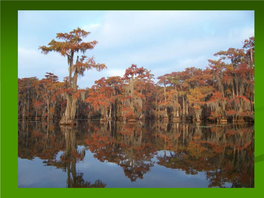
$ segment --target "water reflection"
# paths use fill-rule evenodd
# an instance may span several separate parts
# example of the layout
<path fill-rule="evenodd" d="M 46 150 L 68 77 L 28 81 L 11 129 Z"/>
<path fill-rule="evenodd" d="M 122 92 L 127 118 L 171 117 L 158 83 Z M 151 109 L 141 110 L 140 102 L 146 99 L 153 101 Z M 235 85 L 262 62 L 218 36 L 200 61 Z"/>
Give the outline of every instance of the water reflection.
<path fill-rule="evenodd" d="M 92 175 L 86 175 L 82 172 L 78 171 L 77 165 L 81 163 L 88 164 L 84 159 L 88 159 L 90 153 L 101 163 L 113 164 L 122 169 L 126 178 L 129 178 L 132 188 L 132 183 L 146 180 L 145 175 L 149 175 L 154 174 L 153 168 L 158 168 L 162 167 L 172 171 L 176 170 L 184 172 L 186 176 L 191 175 L 198 176 L 204 172 L 207 187 L 254 187 L 254 126 L 240 125 L 233 125 L 217 126 L 213 125 L 197 126 L 186 123 L 161 123 L 163 122 L 126 124 L 119 122 L 100 123 L 98 122 L 85 121 L 80 123 L 75 127 L 64 126 L 60 127 L 54 123 L 34 122 L 19 122 L 18 141 L 18 152 L 19 158 L 32 160 L 37 157 L 43 160 L 44 166 L 51 166 L 62 170 L 67 173 L 66 187 L 106 187 L 112 184 L 106 181 L 101 181 L 100 178 L 106 178 L 97 173 L 98 179 L 92 181 L 85 179 Z M 117 182 L 114 187 L 121 186 L 122 179 L 116 178 Z M 160 174 L 161 179 L 166 180 L 168 176 Z M 175 177 L 175 184 L 172 184 L 173 187 L 178 187 Z M 184 187 L 196 186 L 186 184 Z M 140 187 L 148 186 L 143 184 Z"/>

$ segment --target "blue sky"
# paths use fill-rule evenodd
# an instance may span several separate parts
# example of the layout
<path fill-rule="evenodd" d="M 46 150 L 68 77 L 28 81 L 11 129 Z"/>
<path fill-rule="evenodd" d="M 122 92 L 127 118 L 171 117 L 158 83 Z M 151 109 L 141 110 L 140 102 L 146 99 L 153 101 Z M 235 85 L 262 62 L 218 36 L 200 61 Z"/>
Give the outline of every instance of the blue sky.
<path fill-rule="evenodd" d="M 221 50 L 226 50 L 231 47 L 237 48 L 241 48 L 244 40 L 254 35 L 254 11 L 18 11 L 18 77 L 21 78 L 35 76 L 40 79 L 44 78 L 45 72 L 52 72 L 59 76 L 59 80 L 68 75 L 68 67 L 66 58 L 57 53 L 52 52 L 47 55 L 42 54 L 38 47 L 47 44 L 56 37 L 56 33 L 62 32 L 65 33 L 79 27 L 92 33 L 83 41 L 91 41 L 96 40 L 99 42 L 93 50 L 87 51 L 86 55 L 90 57 L 94 56 L 96 62 L 106 64 L 109 69 L 99 72 L 92 70 L 85 72 L 85 76 L 79 78 L 78 83 L 80 88 L 91 87 L 95 81 L 102 77 L 106 77 L 118 75 L 123 76 L 125 69 L 129 67 L 133 64 L 144 67 L 151 71 L 156 77 L 176 71 L 182 71 L 187 67 L 195 67 L 204 69 L 208 64 L 208 59 L 217 59 L 212 55 Z"/>

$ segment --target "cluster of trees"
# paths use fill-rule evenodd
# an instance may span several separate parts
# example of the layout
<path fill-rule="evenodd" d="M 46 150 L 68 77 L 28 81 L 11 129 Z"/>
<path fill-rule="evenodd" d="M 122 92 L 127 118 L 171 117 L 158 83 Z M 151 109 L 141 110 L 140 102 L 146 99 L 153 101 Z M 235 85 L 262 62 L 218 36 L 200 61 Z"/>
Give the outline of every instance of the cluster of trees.
<path fill-rule="evenodd" d="M 62 42 L 52 40 L 49 45 L 40 47 L 43 53 L 47 53 L 51 51 L 56 51 L 67 57 L 69 65 L 69 76 L 65 78 L 63 82 L 58 82 L 58 77 L 51 73 L 47 73 L 44 79 L 40 80 L 33 78 L 24 78 L 18 80 L 18 104 L 19 118 L 28 119 L 48 119 L 60 118 L 60 124 L 75 124 L 76 119 L 98 118 L 102 121 L 112 121 L 116 120 L 125 121 L 132 121 L 150 119 L 178 122 L 182 120 L 191 120 L 197 122 L 204 120 L 209 120 L 217 122 L 226 123 L 229 121 L 239 122 L 248 121 L 254 121 L 254 37 L 245 40 L 241 49 L 230 48 L 226 51 L 221 51 L 214 54 L 219 60 L 209 60 L 209 66 L 204 70 L 193 67 L 187 68 L 183 71 L 170 73 L 157 77 L 158 81 L 154 83 L 154 75 L 147 69 L 133 64 L 126 70 L 124 76 L 115 76 L 98 79 L 91 88 L 83 89 L 78 89 L 77 82 L 77 77 L 84 74 L 84 71 L 94 68 L 99 71 L 107 67 L 103 64 L 96 64 L 93 58 L 81 57 L 77 56 L 75 65 L 73 62 L 74 53 L 83 52 L 94 47 L 97 42 L 82 42 L 82 37 L 85 37 L 90 33 L 78 28 L 69 33 L 58 33 L 57 38 L 65 40 Z"/>
<path fill-rule="evenodd" d="M 143 179 L 145 174 L 149 172 L 155 163 L 167 168 L 182 170 L 187 174 L 195 175 L 201 172 L 206 172 L 209 187 L 225 187 L 226 182 L 232 183 L 232 187 L 254 187 L 254 126 L 243 124 L 216 126 L 212 124 L 207 127 L 199 127 L 185 123 L 174 123 L 158 122 L 139 124 L 124 124 L 120 122 L 108 122 L 104 123 L 94 122 L 80 122 L 78 128 L 67 126 L 62 126 L 49 122 L 24 122 L 19 122 L 18 145 L 18 154 L 20 158 L 27 159 L 32 159 L 37 156 L 44 161 L 45 165 L 50 166 L 54 166 L 67 172 L 68 177 L 67 182 L 69 187 L 105 187 L 106 184 L 99 180 L 92 184 L 83 178 L 83 174 L 76 170 L 76 164 L 84 159 L 86 150 L 90 150 L 93 154 L 95 158 L 102 162 L 106 161 L 117 164 L 123 170 L 125 175 L 133 182 L 139 179 Z"/>

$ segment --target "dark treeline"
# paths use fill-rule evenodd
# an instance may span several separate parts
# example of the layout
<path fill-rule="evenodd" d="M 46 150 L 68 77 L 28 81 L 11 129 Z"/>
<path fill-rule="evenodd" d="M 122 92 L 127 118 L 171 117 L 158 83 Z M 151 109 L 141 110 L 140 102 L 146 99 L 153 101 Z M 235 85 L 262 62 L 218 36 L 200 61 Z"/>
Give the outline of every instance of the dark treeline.
<path fill-rule="evenodd" d="M 85 57 L 81 58 L 77 57 L 76 64 L 73 64 L 73 51 L 92 49 L 96 43 L 88 45 L 87 43 L 79 49 L 80 45 L 62 49 L 63 42 L 50 42 L 50 47 L 42 46 L 41 50 L 45 53 L 52 51 L 60 52 L 64 56 L 68 56 L 70 75 L 65 77 L 63 82 L 59 82 L 57 76 L 52 73 L 46 73 L 45 78 L 40 80 L 35 77 L 18 79 L 18 113 L 19 119 L 40 120 L 52 120 L 57 119 L 61 120 L 61 124 L 67 124 L 76 119 L 99 119 L 102 121 L 132 121 L 150 119 L 178 122 L 183 120 L 191 120 L 197 122 L 208 120 L 214 122 L 226 123 L 229 121 L 237 122 L 254 121 L 254 36 L 244 41 L 241 49 L 230 48 L 226 51 L 221 51 L 214 54 L 219 60 L 209 60 L 208 66 L 204 70 L 193 67 L 184 69 L 186 71 L 174 72 L 158 77 L 157 83 L 154 82 L 154 75 L 147 69 L 133 64 L 126 70 L 124 76 L 116 76 L 98 79 L 91 88 L 82 89 L 78 89 L 77 80 L 77 75 L 83 75 L 83 71 L 93 68 L 100 70 L 107 67 L 103 64 L 97 64 L 91 59 L 84 63 Z M 63 34 L 59 33 L 57 38 L 70 38 L 75 41 L 68 33 Z M 73 31 L 70 35 L 75 34 L 79 36 L 82 30 L 78 29 Z M 66 53 L 66 49 L 70 48 L 71 56 Z M 77 41 L 81 42 L 81 38 Z"/>

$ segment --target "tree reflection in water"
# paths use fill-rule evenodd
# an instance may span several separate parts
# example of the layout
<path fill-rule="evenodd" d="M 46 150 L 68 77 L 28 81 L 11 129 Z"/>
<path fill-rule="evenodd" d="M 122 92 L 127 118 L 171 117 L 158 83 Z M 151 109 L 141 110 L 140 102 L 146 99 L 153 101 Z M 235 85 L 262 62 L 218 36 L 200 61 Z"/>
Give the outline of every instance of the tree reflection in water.
<path fill-rule="evenodd" d="M 67 172 L 67 188 L 103 188 L 107 185 L 100 180 L 97 180 L 93 183 L 83 180 L 83 173 L 76 171 L 76 163 L 83 160 L 85 156 L 85 150 L 78 151 L 77 148 L 76 137 L 75 133 L 77 129 L 70 126 L 61 126 L 60 133 L 55 132 L 53 124 L 49 123 L 39 123 L 32 129 L 28 130 L 28 124 L 25 132 L 25 124 L 23 121 L 19 133 L 19 137 L 18 141 L 19 145 L 19 157 L 23 158 L 32 159 L 35 157 L 39 157 L 45 161 L 43 161 L 46 166 L 54 166 L 57 168 L 63 169 L 63 171 Z M 56 159 L 56 156 L 59 151 L 64 151 L 59 160 Z M 28 152 L 28 148 L 32 148 L 31 150 L 32 152 L 28 154 Z M 30 142 L 32 146 L 28 147 L 27 143 Z M 27 153 L 27 157 L 23 157 L 25 156 L 24 152 Z M 27 135 L 30 134 L 30 136 Z"/>
<path fill-rule="evenodd" d="M 76 163 L 80 161 L 82 161 L 85 156 L 85 150 L 77 151 L 76 137 L 75 134 L 76 129 L 71 126 L 65 126 L 61 125 L 61 130 L 65 137 L 65 149 L 64 153 L 60 156 L 61 161 L 58 161 L 63 163 L 66 168 L 67 174 L 67 187 L 70 188 L 101 188 L 107 186 L 102 181 L 98 180 L 97 179 L 93 185 L 89 182 L 88 182 L 83 179 L 83 173 L 77 173 L 76 170 Z"/>
<path fill-rule="evenodd" d="M 240 125 L 231 125 L 219 126 L 213 125 L 201 126 L 197 126 L 187 123 L 169 123 L 159 122 L 133 123 L 109 122 L 103 123 L 88 121 L 80 122 L 77 127 L 61 126 L 51 123 L 30 123 L 20 122 L 18 136 L 18 153 L 20 158 L 31 159 L 38 157 L 42 159 L 47 166 L 54 166 L 67 172 L 67 187 L 106 187 L 106 184 L 99 180 L 97 180 L 93 183 L 86 181 L 83 177 L 83 173 L 77 172 L 76 165 L 85 158 L 85 149 L 78 150 L 78 145 L 93 153 L 94 157 L 101 162 L 110 162 L 115 164 L 122 168 L 126 177 L 128 177 L 133 183 L 139 179 L 144 179 L 144 175 L 148 173 L 153 167 L 157 165 L 171 169 L 181 170 L 188 174 L 195 175 L 201 172 L 205 172 L 208 183 L 208 187 L 225 187 L 225 182 L 232 183 L 232 187 L 254 187 L 254 126 Z M 63 151 L 59 158 L 55 158 L 60 151 Z"/>

